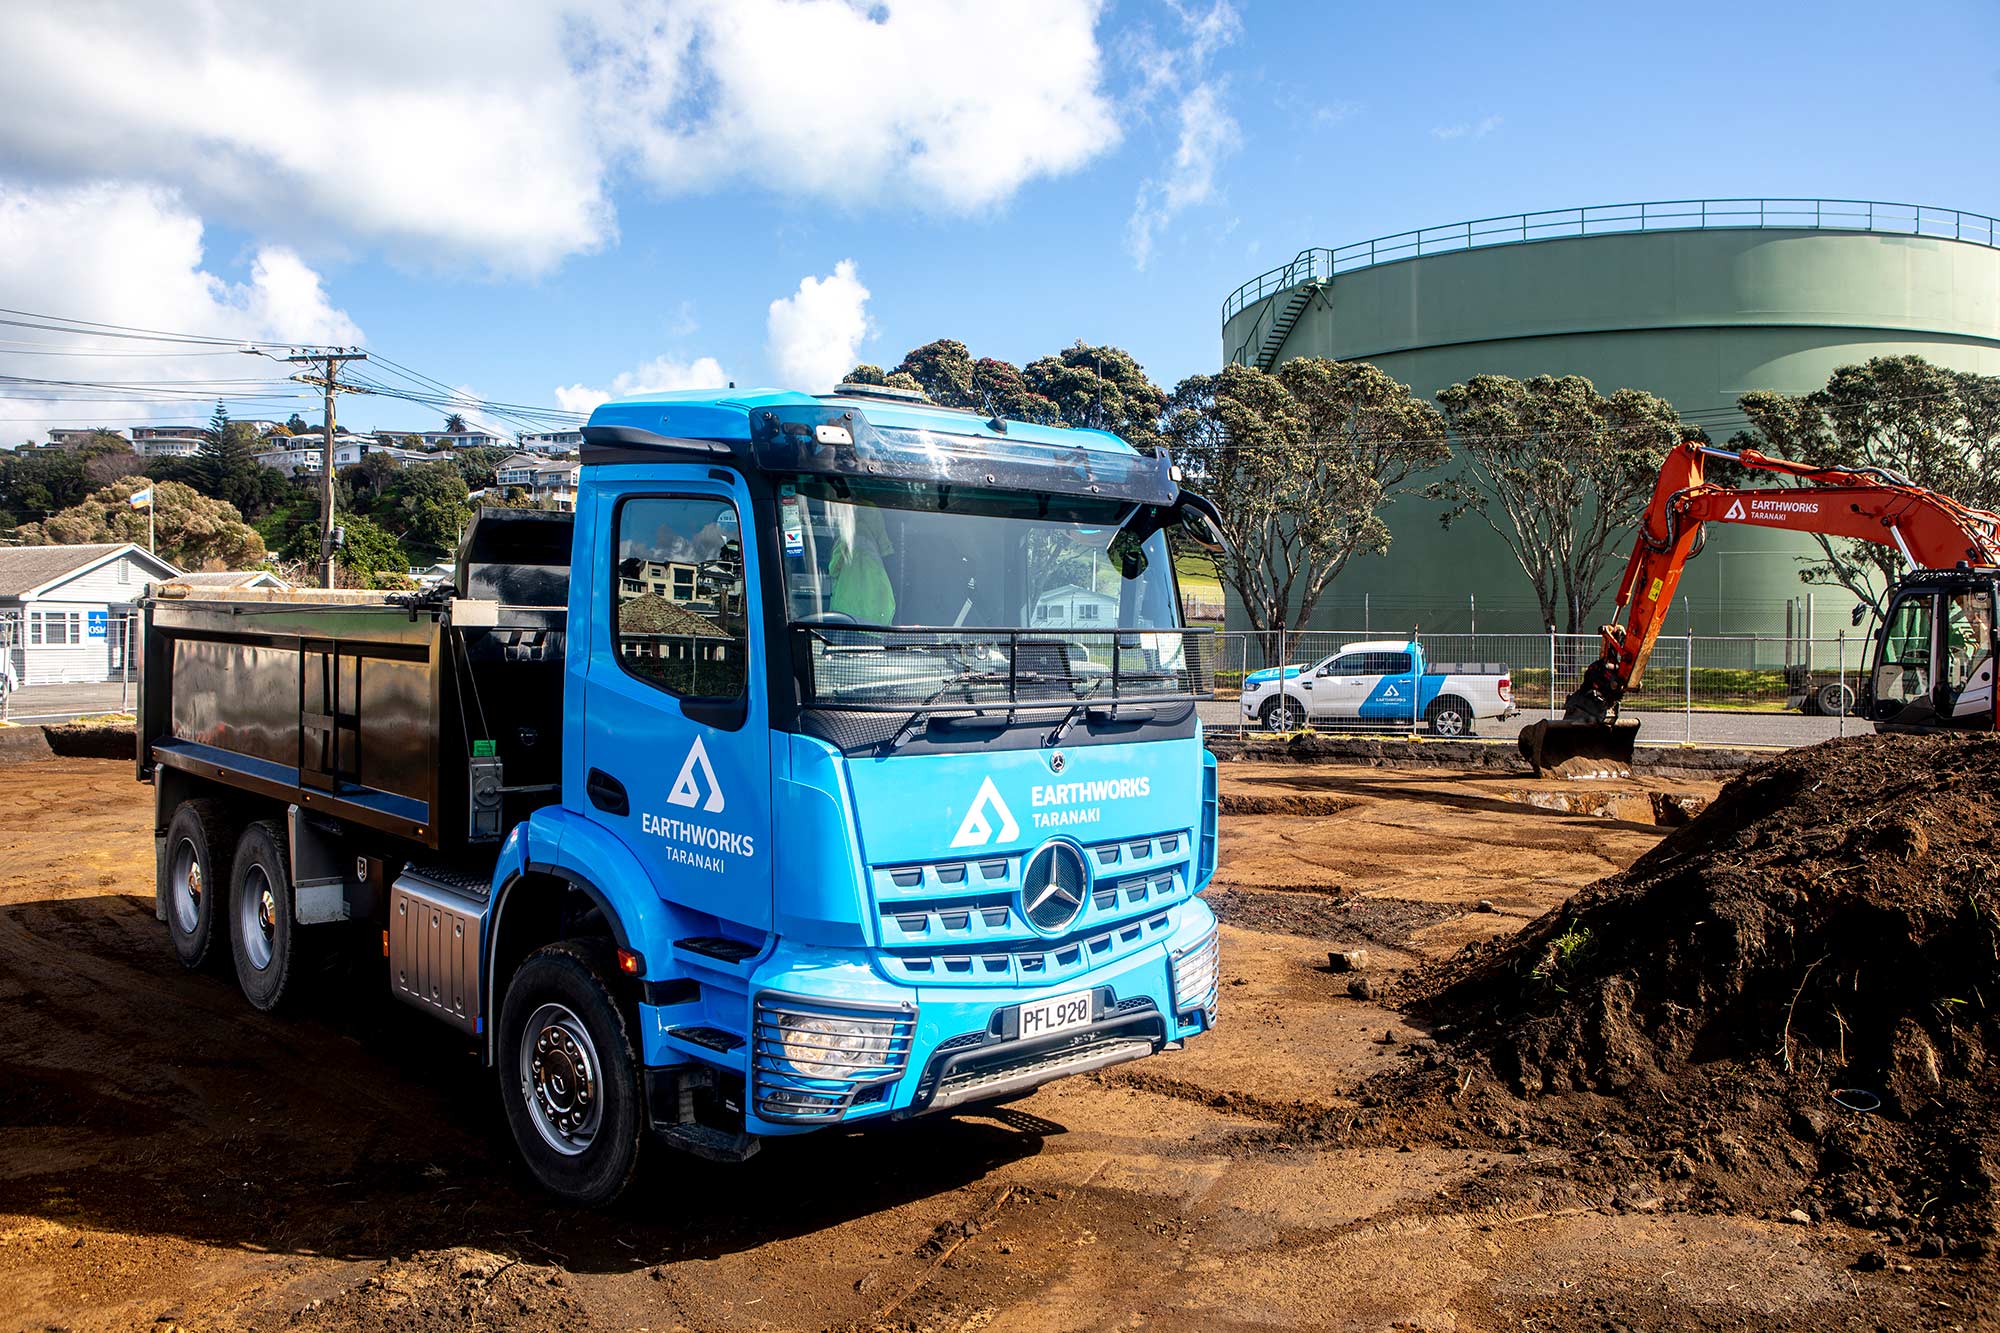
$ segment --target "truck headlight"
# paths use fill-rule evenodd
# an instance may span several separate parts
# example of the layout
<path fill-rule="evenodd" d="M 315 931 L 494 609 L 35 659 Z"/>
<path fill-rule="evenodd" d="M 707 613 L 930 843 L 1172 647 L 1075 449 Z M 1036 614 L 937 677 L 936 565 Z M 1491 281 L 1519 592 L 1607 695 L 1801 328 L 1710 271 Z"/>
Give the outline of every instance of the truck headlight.
<path fill-rule="evenodd" d="M 880 1025 L 871 1027 L 855 1021 L 821 1017 L 797 1017 L 785 1023 L 779 1042 L 781 1056 L 794 1073 L 811 1078 L 848 1078 L 861 1071 L 878 1069 L 889 1065 L 890 1038 Z"/>
<path fill-rule="evenodd" d="M 1208 1021 L 1213 1022 L 1219 1002 L 1219 931 L 1213 929 L 1199 941 L 1174 955 L 1172 961 L 1175 1010 L 1179 1015 L 1199 1011 Z"/>

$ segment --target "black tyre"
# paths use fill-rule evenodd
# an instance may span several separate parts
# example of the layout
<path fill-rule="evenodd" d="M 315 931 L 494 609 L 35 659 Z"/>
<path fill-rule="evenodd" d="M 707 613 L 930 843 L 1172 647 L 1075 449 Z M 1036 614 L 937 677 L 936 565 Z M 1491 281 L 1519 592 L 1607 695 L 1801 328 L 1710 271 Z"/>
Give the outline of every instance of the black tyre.
<path fill-rule="evenodd" d="M 1832 716 L 1852 715 L 1855 710 L 1856 699 L 1853 689 L 1841 682 L 1831 682 L 1821 686 L 1814 697 L 1813 701 L 1821 715 Z"/>
<path fill-rule="evenodd" d="M 237 844 L 231 872 L 229 908 L 230 937 L 239 987 L 253 1008 L 268 1012 L 281 1005 L 296 967 L 296 928 L 285 836 L 273 821 L 256 821 L 245 828 Z"/>
<path fill-rule="evenodd" d="M 1473 715 L 1471 707 L 1464 700 L 1451 696 L 1435 700 L 1426 713 L 1428 728 L 1432 735 L 1447 738 L 1458 738 L 1472 735 Z"/>
<path fill-rule="evenodd" d="M 1260 711 L 1260 720 L 1266 729 L 1275 732 L 1290 732 L 1300 730 L 1306 725 L 1305 710 L 1294 700 L 1281 696 L 1265 702 Z"/>
<path fill-rule="evenodd" d="M 193 970 L 220 959 L 226 934 L 221 920 L 233 850 L 233 833 L 221 805 L 213 800 L 199 799 L 182 802 L 170 822 L 165 853 L 159 869 L 162 880 L 159 891 L 174 952 L 183 965 Z"/>
<path fill-rule="evenodd" d="M 638 1062 L 627 1015 L 613 991 L 610 950 L 592 941 L 563 941 L 535 951 L 517 969 L 503 999 L 497 1059 L 501 1097 L 518 1150 L 535 1181 L 567 1203 L 588 1207 L 609 1203 L 625 1190 L 637 1170 L 645 1128 Z"/>

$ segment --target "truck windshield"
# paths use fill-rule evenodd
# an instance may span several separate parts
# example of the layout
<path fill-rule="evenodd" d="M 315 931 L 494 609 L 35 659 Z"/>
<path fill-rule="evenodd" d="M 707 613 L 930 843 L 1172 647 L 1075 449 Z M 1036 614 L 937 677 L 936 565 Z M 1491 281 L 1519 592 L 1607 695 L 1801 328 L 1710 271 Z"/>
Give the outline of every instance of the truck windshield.
<path fill-rule="evenodd" d="M 1139 534 L 1129 523 L 1135 507 L 1121 501 L 958 488 L 930 483 L 872 482 L 800 476 L 779 488 L 779 537 L 788 614 L 794 626 L 811 627 L 813 696 L 824 703 L 894 706 L 983 702 L 1029 696 L 1056 701 L 1184 690 L 1187 665 L 1171 558 L 1164 531 Z"/>

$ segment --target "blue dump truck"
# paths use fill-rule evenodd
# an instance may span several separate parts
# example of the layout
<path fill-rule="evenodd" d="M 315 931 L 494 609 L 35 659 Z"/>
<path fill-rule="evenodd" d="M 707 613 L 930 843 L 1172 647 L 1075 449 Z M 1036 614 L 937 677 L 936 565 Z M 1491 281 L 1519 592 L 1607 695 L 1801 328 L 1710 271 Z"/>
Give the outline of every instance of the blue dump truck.
<path fill-rule="evenodd" d="M 166 585 L 145 606 L 137 774 L 156 788 L 157 911 L 183 964 L 232 968 L 251 1005 L 273 1010 L 297 991 L 311 954 L 343 945 L 376 951 L 391 994 L 469 1035 L 491 1067 L 520 1156 L 539 1183 L 575 1204 L 604 1203 L 627 1186 L 650 1139 L 721 1160 L 747 1157 L 765 1137 L 1006 1101 L 1054 1078 L 1151 1055 L 1206 1031 L 1217 1018 L 1217 929 L 1199 894 L 1215 870 L 1217 790 L 1195 703 L 1213 693 L 1209 638 L 1181 625 L 1170 541 L 1219 542 L 1216 513 L 1169 465 L 1107 434 L 1010 422 L 846 386 L 827 398 L 773 391 L 662 395 L 600 406 L 587 426 L 575 513 L 482 509 L 466 535 L 453 584 L 424 594 L 231 592 Z"/>

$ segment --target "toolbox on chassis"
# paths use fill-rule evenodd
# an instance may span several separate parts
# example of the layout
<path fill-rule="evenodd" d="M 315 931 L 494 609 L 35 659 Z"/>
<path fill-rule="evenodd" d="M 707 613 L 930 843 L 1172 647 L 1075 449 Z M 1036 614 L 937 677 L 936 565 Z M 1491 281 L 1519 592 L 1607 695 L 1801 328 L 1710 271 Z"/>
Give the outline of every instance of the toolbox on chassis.
<path fill-rule="evenodd" d="M 1205 634 L 1182 628 L 1167 532 L 1217 542 L 1214 509 L 1180 487 L 1170 464 L 1099 432 L 1038 427 L 859 393 L 824 398 L 762 390 L 605 404 L 591 418 L 575 515 L 485 509 L 467 533 L 453 585 L 428 594 L 276 593 L 209 598 L 169 584 L 146 603 L 137 771 L 157 789 L 158 911 L 184 964 L 230 959 L 245 996 L 262 1009 L 283 1001 L 304 945 L 379 947 L 392 994 L 470 1035 L 493 1066 L 509 1125 L 530 1172 L 565 1199 L 600 1203 L 624 1188 L 649 1137 L 717 1158 L 745 1157 L 762 1137 L 1008 1099 L 1053 1078 L 1151 1054 L 1205 1031 L 1217 1016 L 1217 931 L 1200 893 L 1216 865 L 1216 779 L 1194 704 L 1213 687 Z"/>

